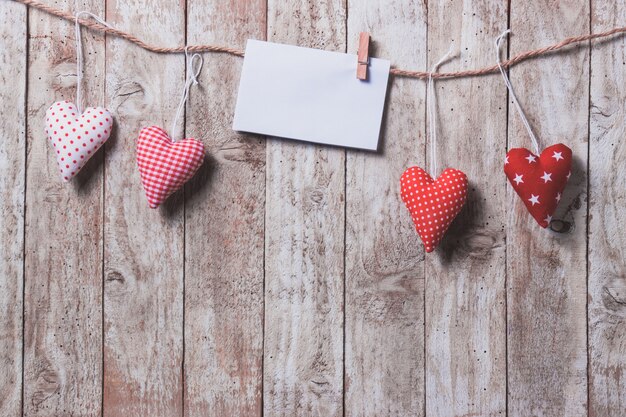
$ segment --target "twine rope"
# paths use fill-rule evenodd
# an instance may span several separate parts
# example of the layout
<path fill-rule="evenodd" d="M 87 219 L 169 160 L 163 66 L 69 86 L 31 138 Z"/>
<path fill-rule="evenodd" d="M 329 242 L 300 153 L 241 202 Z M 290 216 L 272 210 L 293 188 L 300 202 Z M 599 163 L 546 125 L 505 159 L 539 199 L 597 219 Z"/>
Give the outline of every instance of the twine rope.
<path fill-rule="evenodd" d="M 520 53 L 498 65 L 494 65 L 477 69 L 454 72 L 445 72 L 433 74 L 432 78 L 436 79 L 479 76 L 498 72 L 500 67 L 508 68 L 523 61 L 554 52 L 570 45 L 597 39 L 610 37 L 614 35 L 626 33 L 626 26 L 611 29 L 603 32 L 566 38 L 559 42 L 552 45 Z M 87 28 L 120 37 L 146 50 L 157 53 L 181 53 L 185 51 L 185 47 L 158 47 L 146 43 L 129 33 L 113 28 L 108 27 L 100 23 L 82 19 L 78 22 Z M 63 11 L 34 0 L 12 0 L 73 22 L 76 18 L 69 12 Z M 223 53 L 243 57 L 245 52 L 239 49 L 216 45 L 197 45 L 187 47 L 189 52 L 195 53 L 204 52 L 212 52 Z M 430 72 L 408 70 L 397 68 L 391 68 L 390 73 L 395 76 L 418 79 L 426 79 L 430 76 Z"/>
<path fill-rule="evenodd" d="M 502 66 L 500 58 L 500 46 L 503 40 L 511 31 L 509 29 L 504 31 L 501 35 L 497 37 L 495 41 L 496 57 L 498 67 L 506 85 L 519 115 L 531 139 L 537 155 L 540 154 L 538 141 L 526 117 L 524 112 L 521 107 L 514 92 L 512 85 L 506 72 Z"/>

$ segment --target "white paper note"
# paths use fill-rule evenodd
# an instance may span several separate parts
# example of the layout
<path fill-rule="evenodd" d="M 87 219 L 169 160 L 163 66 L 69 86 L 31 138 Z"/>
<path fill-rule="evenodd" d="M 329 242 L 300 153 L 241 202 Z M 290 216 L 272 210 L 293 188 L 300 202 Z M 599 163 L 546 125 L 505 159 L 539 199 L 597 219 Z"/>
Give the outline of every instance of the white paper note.
<path fill-rule="evenodd" d="M 345 147 L 377 150 L 390 66 L 390 61 L 371 58 L 366 82 L 356 78 L 357 56 L 347 54 L 253 40 L 248 40 L 246 48 L 233 124 L 233 130 Z"/>

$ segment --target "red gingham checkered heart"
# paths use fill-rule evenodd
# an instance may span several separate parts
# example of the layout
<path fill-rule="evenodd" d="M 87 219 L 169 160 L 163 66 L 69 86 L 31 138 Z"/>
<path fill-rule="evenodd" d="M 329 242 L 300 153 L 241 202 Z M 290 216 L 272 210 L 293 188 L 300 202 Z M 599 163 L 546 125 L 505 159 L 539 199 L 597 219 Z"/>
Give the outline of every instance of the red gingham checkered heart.
<path fill-rule="evenodd" d="M 150 126 L 142 129 L 139 135 L 137 146 L 137 162 L 141 178 L 150 207 L 156 208 L 193 176 L 203 162 L 204 156 L 204 145 L 200 142 L 191 138 L 173 142 L 164 130 L 156 126 Z"/>
<path fill-rule="evenodd" d="M 417 231 L 425 247 L 426 252 L 432 252 L 442 239 L 445 233 L 465 203 L 467 196 L 467 177 L 462 171 L 449 168 L 443 171 L 435 182 L 431 176 L 419 167 L 410 167 L 403 174 L 401 178 L 401 197 L 410 213 Z"/>

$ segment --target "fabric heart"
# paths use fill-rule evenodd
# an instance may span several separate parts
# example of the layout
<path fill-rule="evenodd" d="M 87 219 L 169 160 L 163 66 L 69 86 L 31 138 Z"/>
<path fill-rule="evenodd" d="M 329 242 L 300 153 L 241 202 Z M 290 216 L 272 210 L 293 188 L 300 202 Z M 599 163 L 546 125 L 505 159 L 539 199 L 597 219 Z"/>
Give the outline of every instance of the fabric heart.
<path fill-rule="evenodd" d="M 410 167 L 403 174 L 400 181 L 401 187 L 401 197 L 410 213 L 418 233 L 425 247 L 426 252 L 432 252 L 442 239 L 446 231 L 465 203 L 467 198 L 467 177 L 462 171 L 449 168 L 443 171 L 435 182 L 431 176 L 419 167 Z"/>
<path fill-rule="evenodd" d="M 504 170 L 507 177 L 513 188 L 523 201 L 529 211 L 542 228 L 546 228 L 550 223 L 554 212 L 561 198 L 562 193 L 571 174 L 572 150 L 563 144 L 556 144 L 545 149 L 538 157 L 526 149 L 522 148 L 511 149 L 506 155 Z"/>
<path fill-rule="evenodd" d="M 76 105 L 67 101 L 53 103 L 46 112 L 46 124 L 45 131 L 56 155 L 62 179 L 66 182 L 75 176 L 110 136 L 113 123 L 113 119 L 109 111 L 102 107 L 88 108 L 79 117 Z"/>
<path fill-rule="evenodd" d="M 150 207 L 155 209 L 192 177 L 203 163 L 204 155 L 204 144 L 191 138 L 173 142 L 164 130 L 157 126 L 145 127 L 140 131 L 137 146 L 137 162 L 142 182 Z"/>

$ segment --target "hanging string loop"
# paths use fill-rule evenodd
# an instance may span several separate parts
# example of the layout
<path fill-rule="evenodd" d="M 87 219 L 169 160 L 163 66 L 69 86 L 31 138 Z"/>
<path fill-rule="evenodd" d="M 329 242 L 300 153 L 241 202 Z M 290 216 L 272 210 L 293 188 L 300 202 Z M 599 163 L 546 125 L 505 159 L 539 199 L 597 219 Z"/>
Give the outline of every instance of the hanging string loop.
<path fill-rule="evenodd" d="M 538 141 L 518 101 L 505 69 L 503 67 L 500 57 L 500 49 L 502 41 L 511 31 L 509 28 L 496 38 L 495 43 L 497 64 L 506 85 L 519 115 L 530 137 L 537 155 L 541 154 L 540 153 Z"/>
<path fill-rule="evenodd" d="M 172 124 L 170 134 L 173 141 L 178 121 L 182 114 L 189 94 L 189 90 L 192 84 L 197 86 L 198 82 L 197 78 L 199 75 L 203 65 L 203 59 L 201 55 L 195 52 L 190 58 L 189 54 L 188 47 L 185 47 L 186 66 L 188 73 L 184 87 L 182 96 L 177 108 L 176 114 Z"/>
<path fill-rule="evenodd" d="M 435 92 L 433 76 L 436 73 L 439 66 L 449 59 L 453 51 L 453 45 L 451 44 L 449 49 L 443 57 L 433 65 L 428 75 L 427 88 L 428 99 L 427 102 L 427 109 L 431 142 L 431 175 L 434 179 L 438 175 L 437 156 L 437 124 L 435 112 Z"/>
<path fill-rule="evenodd" d="M 84 15 L 93 19 L 100 24 L 112 29 L 112 27 L 102 19 L 92 13 L 85 11 L 78 11 L 75 15 L 75 33 L 76 47 L 77 69 L 76 94 L 76 104 L 79 114 L 82 113 L 82 82 L 84 74 L 83 65 L 83 58 L 82 43 L 80 17 Z"/>

